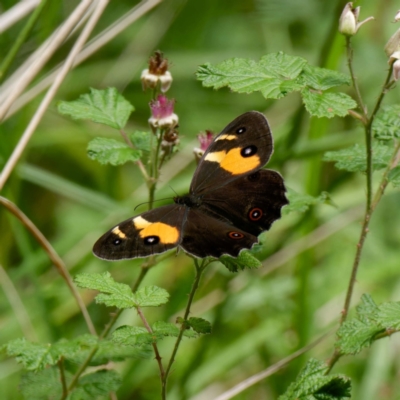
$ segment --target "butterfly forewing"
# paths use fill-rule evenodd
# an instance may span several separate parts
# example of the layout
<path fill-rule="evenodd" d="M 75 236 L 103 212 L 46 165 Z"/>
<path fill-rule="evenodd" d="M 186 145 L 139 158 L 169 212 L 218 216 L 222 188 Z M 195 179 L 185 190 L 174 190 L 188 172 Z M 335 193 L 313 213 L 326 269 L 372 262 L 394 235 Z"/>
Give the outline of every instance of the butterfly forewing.
<path fill-rule="evenodd" d="M 103 235 L 94 245 L 93 251 L 96 256 L 103 259 L 112 260 L 128 259 L 140 257 L 146 257 L 155 254 L 161 253 L 177 246 L 180 242 L 182 227 L 182 222 L 187 208 L 176 204 L 162 207 L 146 212 L 122 222 Z"/>
<path fill-rule="evenodd" d="M 273 151 L 273 142 L 270 129 L 267 121 L 264 115 L 258 112 L 253 111 L 244 114 L 240 116 L 233 121 L 219 134 L 211 144 L 201 159 L 193 178 L 191 185 L 190 192 L 195 194 L 199 194 L 208 190 L 229 182 L 240 176 L 256 171 L 266 164 L 270 157 Z"/>

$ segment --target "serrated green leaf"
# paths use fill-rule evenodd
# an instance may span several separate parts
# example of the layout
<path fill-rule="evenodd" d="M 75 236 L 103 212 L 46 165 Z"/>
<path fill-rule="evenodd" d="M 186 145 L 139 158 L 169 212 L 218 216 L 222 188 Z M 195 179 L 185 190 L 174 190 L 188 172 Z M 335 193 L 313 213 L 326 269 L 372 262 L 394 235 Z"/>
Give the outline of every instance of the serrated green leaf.
<path fill-rule="evenodd" d="M 196 332 L 200 334 L 210 334 L 212 329 L 211 324 L 210 322 L 206 320 L 201 318 L 192 317 L 188 319 L 187 324 Z"/>
<path fill-rule="evenodd" d="M 364 145 L 357 144 L 351 147 L 337 151 L 328 152 L 324 154 L 323 159 L 325 161 L 335 162 L 335 166 L 336 168 L 353 172 L 359 171 L 364 172 L 366 169 L 366 149 Z M 378 170 L 386 167 L 390 161 L 391 155 L 391 150 L 389 147 L 379 143 L 374 143 L 372 150 L 373 150 L 372 164 L 373 170 Z"/>
<path fill-rule="evenodd" d="M 400 187 L 400 166 L 397 166 L 389 172 L 388 176 L 388 180 L 391 182 L 394 187 Z"/>
<path fill-rule="evenodd" d="M 164 289 L 160 288 L 156 286 L 147 286 L 139 289 L 135 294 L 135 301 L 137 306 L 144 307 L 155 307 L 159 306 L 168 302 L 169 297 L 169 293 Z"/>
<path fill-rule="evenodd" d="M 385 329 L 378 321 L 379 308 L 370 295 L 364 294 L 361 299 L 361 303 L 356 307 L 357 317 L 350 320 L 345 321 L 337 332 L 339 339 L 336 344 L 336 345 L 343 354 L 355 354 L 359 352 L 364 348 L 369 347 L 372 343 L 376 334 L 381 332 Z"/>
<path fill-rule="evenodd" d="M 150 346 L 146 344 L 140 346 L 132 347 L 134 346 L 122 345 L 117 343 L 112 340 L 104 340 L 99 342 L 99 346 L 97 351 L 91 361 L 90 365 L 100 365 L 108 363 L 110 361 L 122 361 L 128 359 L 148 359 L 154 355 Z"/>
<path fill-rule="evenodd" d="M 357 319 L 352 319 L 343 323 L 337 333 L 339 339 L 336 344 L 342 354 L 356 354 L 364 348 L 369 347 L 372 343 L 375 335 L 383 330 L 381 327 L 371 323 Z"/>
<path fill-rule="evenodd" d="M 216 89 L 227 86 L 232 90 L 241 93 L 249 93 L 260 90 L 265 98 L 279 98 L 294 90 L 301 90 L 302 86 L 296 79 L 307 62 L 304 58 L 289 56 L 282 53 L 276 53 L 263 56 L 258 63 L 252 60 L 236 58 L 227 60 L 215 66 L 208 64 L 199 67 L 197 73 L 198 79 L 202 81 L 205 87 L 212 87 Z"/>
<path fill-rule="evenodd" d="M 310 359 L 295 381 L 291 383 L 285 394 L 281 395 L 278 400 L 342 400 L 350 398 L 351 384 L 350 379 L 342 375 L 325 375 L 327 368 L 326 364 L 314 359 Z"/>
<path fill-rule="evenodd" d="M 400 302 L 387 302 L 379 305 L 379 312 L 377 316 L 377 321 L 380 325 L 385 327 L 385 329 L 393 329 L 400 330 Z"/>
<path fill-rule="evenodd" d="M 394 138 L 400 138 L 400 105 L 397 104 L 395 105 L 386 106 L 382 108 L 374 119 L 372 128 L 373 130 L 374 136 L 380 140 L 391 140 Z"/>
<path fill-rule="evenodd" d="M 108 271 L 101 274 L 97 273 L 83 273 L 76 276 L 75 281 L 79 287 L 95 290 L 102 292 L 96 296 L 96 302 L 105 304 L 107 306 L 114 306 L 120 308 L 129 308 L 138 306 L 136 299 L 129 286 L 125 284 L 115 282 Z"/>
<path fill-rule="evenodd" d="M 350 78 L 349 76 L 333 70 L 311 66 L 307 64 L 305 65 L 301 74 L 299 77 L 305 85 L 315 90 L 326 90 L 333 87 L 343 85 L 350 85 Z"/>
<path fill-rule="evenodd" d="M 154 323 L 152 327 L 153 331 L 164 336 L 168 336 L 177 337 L 179 334 L 180 330 L 175 324 L 167 322 L 162 321 L 158 321 Z"/>
<path fill-rule="evenodd" d="M 258 268 L 262 265 L 260 261 L 256 258 L 248 251 L 243 251 L 239 253 L 238 257 L 235 258 L 228 255 L 222 255 L 219 260 L 228 270 L 232 272 L 236 272 L 239 270 L 243 270 L 247 268 Z"/>
<path fill-rule="evenodd" d="M 63 101 L 58 104 L 58 110 L 61 114 L 68 115 L 75 119 L 86 119 L 112 127 L 116 129 L 122 129 L 124 128 L 129 117 L 134 108 L 115 88 L 108 88 L 104 90 L 98 90 L 91 88 L 89 94 L 81 95 L 78 100 L 67 102 Z"/>
<path fill-rule="evenodd" d="M 140 131 L 136 131 L 128 135 L 131 141 L 136 149 L 148 152 L 150 151 L 150 143 L 151 133 L 147 132 Z"/>
<path fill-rule="evenodd" d="M 300 194 L 289 188 L 288 187 L 287 197 L 289 201 L 289 204 L 285 206 L 282 210 L 282 214 L 286 215 L 294 211 L 303 213 L 307 211 L 311 206 L 325 203 L 332 204 L 330 196 L 328 192 L 322 192 L 318 197 L 314 197 L 306 194 Z"/>
<path fill-rule="evenodd" d="M 116 329 L 112 334 L 111 340 L 116 343 L 122 345 L 128 346 L 139 347 L 149 345 L 154 342 L 153 336 L 143 327 L 136 327 L 124 325 Z"/>
<path fill-rule="evenodd" d="M 70 396 L 70 400 L 91 400 L 97 398 L 97 396 L 107 396 L 111 392 L 116 391 L 121 385 L 122 381 L 119 375 L 116 371 L 112 370 L 99 370 L 95 372 L 85 375 L 79 379 L 78 386 L 72 393 Z"/>
<path fill-rule="evenodd" d="M 4 350 L 7 355 L 15 358 L 17 362 L 23 364 L 28 371 L 39 371 L 50 365 L 55 365 L 60 358 L 60 354 L 53 348 L 51 344 L 42 344 L 29 342 L 24 338 L 19 338 L 9 342 L 4 346 Z"/>
<path fill-rule="evenodd" d="M 22 394 L 25 399 L 30 400 L 57 399 L 61 398 L 62 394 L 62 387 L 60 381 L 59 371 L 58 368 L 53 367 L 51 368 L 47 368 L 43 370 L 35 372 L 31 371 L 22 375 L 21 379 L 20 388 Z"/>
<path fill-rule="evenodd" d="M 87 153 L 90 158 L 99 162 L 102 164 L 110 164 L 115 166 L 123 164 L 130 161 L 133 162 L 138 161 L 142 155 L 141 150 L 131 148 L 127 144 L 113 139 L 103 138 L 98 137 L 88 142 Z"/>
<path fill-rule="evenodd" d="M 343 117 L 347 115 L 349 109 L 356 108 L 357 104 L 351 97 L 344 93 L 329 93 L 318 91 L 306 88 L 301 92 L 304 105 L 309 113 L 313 116 L 320 117 L 318 118 L 324 117 L 331 118 L 337 115 Z"/>

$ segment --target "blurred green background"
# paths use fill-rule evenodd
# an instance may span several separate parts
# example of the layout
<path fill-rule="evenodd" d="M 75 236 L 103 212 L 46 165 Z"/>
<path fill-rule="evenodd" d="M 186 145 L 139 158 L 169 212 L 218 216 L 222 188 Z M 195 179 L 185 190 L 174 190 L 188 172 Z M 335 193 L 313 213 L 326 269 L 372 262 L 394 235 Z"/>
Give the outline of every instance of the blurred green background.
<path fill-rule="evenodd" d="M 308 0 L 165 0 L 69 73 L 1 194 L 15 203 L 40 229 L 65 261 L 71 273 L 110 271 L 116 280 L 131 284 L 139 273 L 140 259 L 111 263 L 96 259 L 90 252 L 94 241 L 111 226 L 145 209 L 134 207 L 147 199 L 141 176 L 134 164 L 117 167 L 100 165 L 86 156 L 86 144 L 95 136 L 119 138 L 111 129 L 88 122 L 71 120 L 57 113 L 57 100 L 72 100 L 94 88 L 117 87 L 136 108 L 127 127 L 128 131 L 148 129 L 150 93 L 141 90 L 140 74 L 153 50 L 161 49 L 169 60 L 174 81 L 167 95 L 176 99 L 175 111 L 179 116 L 180 150 L 162 171 L 157 199 L 187 192 L 195 166 L 192 150 L 197 144 L 197 134 L 207 128 L 217 132 L 238 115 L 249 110 L 263 111 L 270 121 L 275 141 L 275 152 L 268 166 L 281 172 L 289 189 L 315 196 L 327 190 L 335 205 L 321 204 L 306 212 L 284 215 L 262 238 L 265 247 L 260 255 L 265 260 L 263 269 L 232 274 L 221 265 L 214 264 L 205 272 L 191 315 L 211 320 L 213 333 L 196 340 L 185 340 L 178 354 L 169 383 L 169 399 L 210 399 L 288 355 L 337 324 L 343 304 L 360 229 L 365 197 L 364 175 L 345 173 L 320 160 L 324 152 L 364 141 L 361 127 L 350 118 L 310 119 L 296 93 L 278 101 L 265 100 L 260 94 L 242 95 L 223 89 L 216 91 L 204 88 L 195 78 L 196 67 L 207 62 L 216 63 L 234 57 L 258 59 L 265 54 L 279 51 L 306 58 L 311 64 L 347 73 L 344 40 L 337 32 L 337 22 L 345 2 Z M 21 298 L 22 308 L 4 289 L 10 285 L 4 277 L 0 279 L 0 345 L 19 336 L 45 343 L 86 333 L 86 327 L 73 298 L 43 251 L 15 218 L 0 207 L 0 262 Z M 357 303 L 362 293 L 369 292 L 377 302 L 400 299 L 400 232 L 399 193 L 389 187 L 387 193 L 375 213 L 363 255 L 353 303 Z M 361 6 L 361 20 L 371 15 L 377 19 L 362 27 L 353 41 L 356 73 L 366 104 L 372 108 L 386 76 L 387 60 L 383 47 L 397 28 L 392 22 L 399 6 L 397 2 L 365 0 L 356 4 Z M 394 335 L 356 356 L 341 359 L 334 370 L 352 377 L 354 399 L 397 399 L 400 392 L 399 375 L 400 338 Z M 180 253 L 168 258 L 149 272 L 144 283 L 164 287 L 172 295 L 167 305 L 146 314 L 150 322 L 161 320 L 173 321 L 182 314 L 194 274 L 192 260 Z M 124 380 L 118 399 L 157 399 L 160 391 L 157 365 L 154 360 L 135 360 L 114 365 Z M 333 351 L 334 335 L 283 370 L 238 395 L 236 399 L 274 399 L 283 393 L 310 356 L 326 360 Z M 23 45 L 9 71 L 9 75 L 40 45 L 69 14 L 78 2 L 57 0 L 48 3 L 27 42 Z M 0 168 L 4 165 L 41 100 L 40 94 L 0 126 Z M 2 359 L 0 363 L 1 399 L 19 399 L 20 366 L 14 360 Z M 100 32 L 131 9 L 136 2 L 120 0 L 110 3 L 94 32 Z M 91 303 L 94 292 L 84 291 L 83 295 L 99 332 L 109 319 L 110 309 Z M 4 56 L 26 21 L 23 20 L 2 34 L 0 47 Z M 73 43 L 74 36 L 56 53 L 36 82 L 63 59 Z M 134 311 L 126 311 L 117 324 L 141 324 Z M 174 340 L 167 338 L 160 345 L 162 356 L 168 360 Z M 385 98 L 385 104 L 394 104 L 400 101 L 400 91 L 396 88 Z M 11 7 L 15 1 L 2 0 L 2 11 Z"/>

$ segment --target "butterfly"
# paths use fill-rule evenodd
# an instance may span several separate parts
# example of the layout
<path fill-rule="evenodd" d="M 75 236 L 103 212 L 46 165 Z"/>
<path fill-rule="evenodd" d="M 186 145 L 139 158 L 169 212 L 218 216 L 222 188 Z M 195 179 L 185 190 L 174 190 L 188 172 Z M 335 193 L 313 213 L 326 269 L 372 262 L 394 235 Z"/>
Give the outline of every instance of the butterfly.
<path fill-rule="evenodd" d="M 242 249 L 250 249 L 258 240 L 258 235 L 262 232 L 268 230 L 273 222 L 281 217 L 281 208 L 288 203 L 283 179 L 278 172 L 261 168 L 268 162 L 273 150 L 273 141 L 270 128 L 264 115 L 260 112 L 252 111 L 241 115 L 231 122 L 214 139 L 200 160 L 190 186 L 189 194 L 175 197 L 174 204 L 163 206 L 140 214 L 118 224 L 98 239 L 93 248 L 93 254 L 102 259 L 111 260 L 128 259 L 153 255 L 178 247 L 193 256 L 201 258 L 209 256 L 218 258 L 225 253 L 236 258 Z"/>

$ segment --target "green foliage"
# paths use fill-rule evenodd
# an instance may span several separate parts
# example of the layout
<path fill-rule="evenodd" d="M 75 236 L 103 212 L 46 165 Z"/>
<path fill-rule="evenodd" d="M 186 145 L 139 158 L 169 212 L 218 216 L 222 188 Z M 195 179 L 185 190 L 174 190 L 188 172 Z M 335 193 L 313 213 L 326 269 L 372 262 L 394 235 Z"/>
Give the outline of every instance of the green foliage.
<path fill-rule="evenodd" d="M 349 320 L 345 321 L 338 331 L 337 334 L 339 338 L 337 345 L 342 354 L 355 354 L 359 352 L 364 348 L 369 347 L 378 336 L 386 332 L 394 333 L 392 332 L 400 329 L 400 302 L 387 302 L 378 306 L 373 300 L 370 295 L 364 294 L 362 297 L 362 302 L 357 308 L 357 317 Z"/>
<path fill-rule="evenodd" d="M 24 398 L 28 400 L 61 399 L 62 391 L 62 387 L 60 383 L 60 376 L 58 368 L 48 368 L 37 372 L 31 371 L 23 374 L 21 378 L 20 389 Z M 66 375 L 70 378 L 70 373 Z"/>
<path fill-rule="evenodd" d="M 20 389 L 25 399 L 34 400 L 56 399 L 61 398 L 62 392 L 61 379 L 59 370 L 53 367 L 37 372 L 28 372 L 22 376 Z M 117 390 L 121 384 L 121 378 L 117 372 L 112 370 L 98 370 L 98 371 L 84 375 L 79 380 L 77 385 L 68 398 L 70 400 L 88 400 L 104 398 L 111 392 Z M 66 372 L 65 375 L 67 386 L 72 379 L 72 374 Z"/>
<path fill-rule="evenodd" d="M 391 140 L 394 138 L 400 138 L 400 105 L 398 104 L 386 106 L 381 109 L 374 120 L 372 128 L 373 128 L 374 135 L 377 139 L 382 140 Z"/>
<path fill-rule="evenodd" d="M 282 53 L 276 53 L 267 55 L 262 57 L 259 63 L 252 60 L 236 58 L 227 60 L 217 65 L 206 64 L 199 67 L 197 73 L 197 78 L 202 81 L 205 87 L 212 87 L 216 89 L 227 86 L 234 91 L 241 93 L 249 93 L 260 90 L 265 98 L 273 98 L 278 99 L 295 90 L 300 90 L 303 86 L 295 79 L 298 77 L 307 61 L 300 57 L 294 57 L 286 55 Z"/>
<path fill-rule="evenodd" d="M 196 333 L 203 334 L 210 334 L 212 329 L 211 327 L 211 323 L 208 321 L 202 318 L 191 317 L 186 321 L 187 325 L 191 327 Z"/>
<path fill-rule="evenodd" d="M 96 301 L 107 306 L 114 306 L 120 308 L 145 307 L 156 307 L 166 303 L 168 300 L 169 294 L 164 289 L 153 286 L 149 286 L 141 288 L 134 294 L 128 285 L 115 282 L 108 271 L 101 274 L 97 273 L 83 273 L 76 276 L 75 281 L 79 287 L 91 289 L 100 291 L 101 293 L 96 296 Z"/>
<path fill-rule="evenodd" d="M 266 99 L 278 99 L 285 96 L 290 92 L 297 91 L 301 93 L 307 111 L 314 116 L 331 118 L 335 116 L 344 116 L 348 114 L 348 110 L 357 107 L 356 101 L 344 93 L 326 93 L 322 91 L 338 86 L 351 83 L 349 77 L 336 71 L 310 66 L 305 59 L 284 54 L 280 52 L 263 56 L 258 63 L 253 60 L 236 58 L 227 60 L 217 65 L 206 64 L 199 67 L 197 73 L 197 77 L 205 87 L 212 87 L 216 89 L 227 86 L 232 90 L 239 93 L 251 93 L 259 90 Z"/>
<path fill-rule="evenodd" d="M 312 115 L 320 118 L 323 117 L 331 118 L 335 116 L 343 117 L 347 115 L 349 109 L 353 109 L 357 106 L 356 102 L 349 96 L 343 93 L 328 93 L 316 91 L 312 89 L 307 88 L 302 91 L 302 97 L 306 110 Z"/>
<path fill-rule="evenodd" d="M 328 366 L 324 363 L 314 359 L 310 359 L 297 378 L 289 387 L 285 393 L 279 397 L 279 400 L 342 400 L 350 398 L 351 384 L 350 379 L 342 375 L 335 374 L 331 375 L 325 375 Z"/>
<path fill-rule="evenodd" d="M 108 396 L 110 392 L 114 392 L 118 389 L 122 382 L 121 378 L 117 372 L 112 370 L 99 370 L 95 372 L 87 374 L 81 377 L 78 384 L 77 388 L 73 391 L 70 397 L 71 400 L 91 400 L 100 396 Z"/>
<path fill-rule="evenodd" d="M 150 136 L 149 132 L 141 131 L 134 131 L 133 133 L 129 134 L 129 137 L 135 148 L 136 149 L 148 152 L 150 151 Z"/>
<path fill-rule="evenodd" d="M 238 272 L 239 270 L 243 270 L 247 268 L 258 268 L 262 265 L 260 261 L 256 258 L 248 251 L 241 251 L 236 259 L 228 255 L 223 255 L 217 260 L 222 263 L 229 271 L 234 272 Z"/>
<path fill-rule="evenodd" d="M 125 126 L 131 113 L 135 108 L 120 94 L 116 88 L 108 88 L 104 90 L 98 90 L 91 88 L 89 94 L 81 95 L 78 100 L 68 102 L 64 101 L 61 101 L 58 106 L 58 110 L 61 114 L 68 115 L 75 119 L 86 119 L 109 126 L 116 129 L 123 129 Z"/>
<path fill-rule="evenodd" d="M 329 193 L 323 191 L 318 197 L 314 197 L 306 194 L 300 194 L 289 188 L 288 189 L 287 196 L 290 203 L 284 207 L 281 214 L 285 215 L 295 211 L 303 213 L 305 212 L 312 206 L 325 203 L 332 203 Z"/>
<path fill-rule="evenodd" d="M 114 342 L 109 340 L 98 340 L 97 337 L 87 334 L 77 337 L 71 340 L 62 339 L 53 344 L 42 344 L 32 343 L 22 338 L 15 339 L 4 345 L 2 349 L 4 353 L 11 357 L 15 357 L 16 361 L 24 366 L 25 369 L 36 372 L 45 369 L 46 367 L 55 365 L 62 359 L 68 360 L 76 364 L 82 363 L 88 356 L 91 351 L 96 350 L 96 353 L 91 362 L 91 365 L 100 365 L 111 361 L 121 361 L 127 358 L 148 358 L 148 348 L 140 349 L 133 349 L 130 347 L 120 346 L 116 346 Z"/>
<path fill-rule="evenodd" d="M 366 149 L 364 145 L 356 144 L 354 146 L 345 149 L 325 153 L 323 160 L 326 161 L 335 162 L 336 168 L 353 172 L 359 171 L 364 172 L 366 171 Z M 388 164 L 393 150 L 390 147 L 380 143 L 374 143 L 372 150 L 373 154 L 372 162 L 373 170 L 377 170 L 385 168 Z"/>
<path fill-rule="evenodd" d="M 61 356 L 59 351 L 49 344 L 40 344 L 28 342 L 25 338 L 19 338 L 14 340 L 13 340 L 3 346 L 2 351 L 6 353 L 8 356 L 15 357 L 16 361 L 22 364 L 28 370 L 36 371 L 44 369 L 48 365 L 53 365 L 57 363 Z"/>
<path fill-rule="evenodd" d="M 115 166 L 123 164 L 130 161 L 133 162 L 138 161 L 142 155 L 142 152 L 140 150 L 134 149 L 122 142 L 113 139 L 97 137 L 89 142 L 87 149 L 88 156 L 92 159 L 96 160 L 102 164 L 110 164 Z"/>

